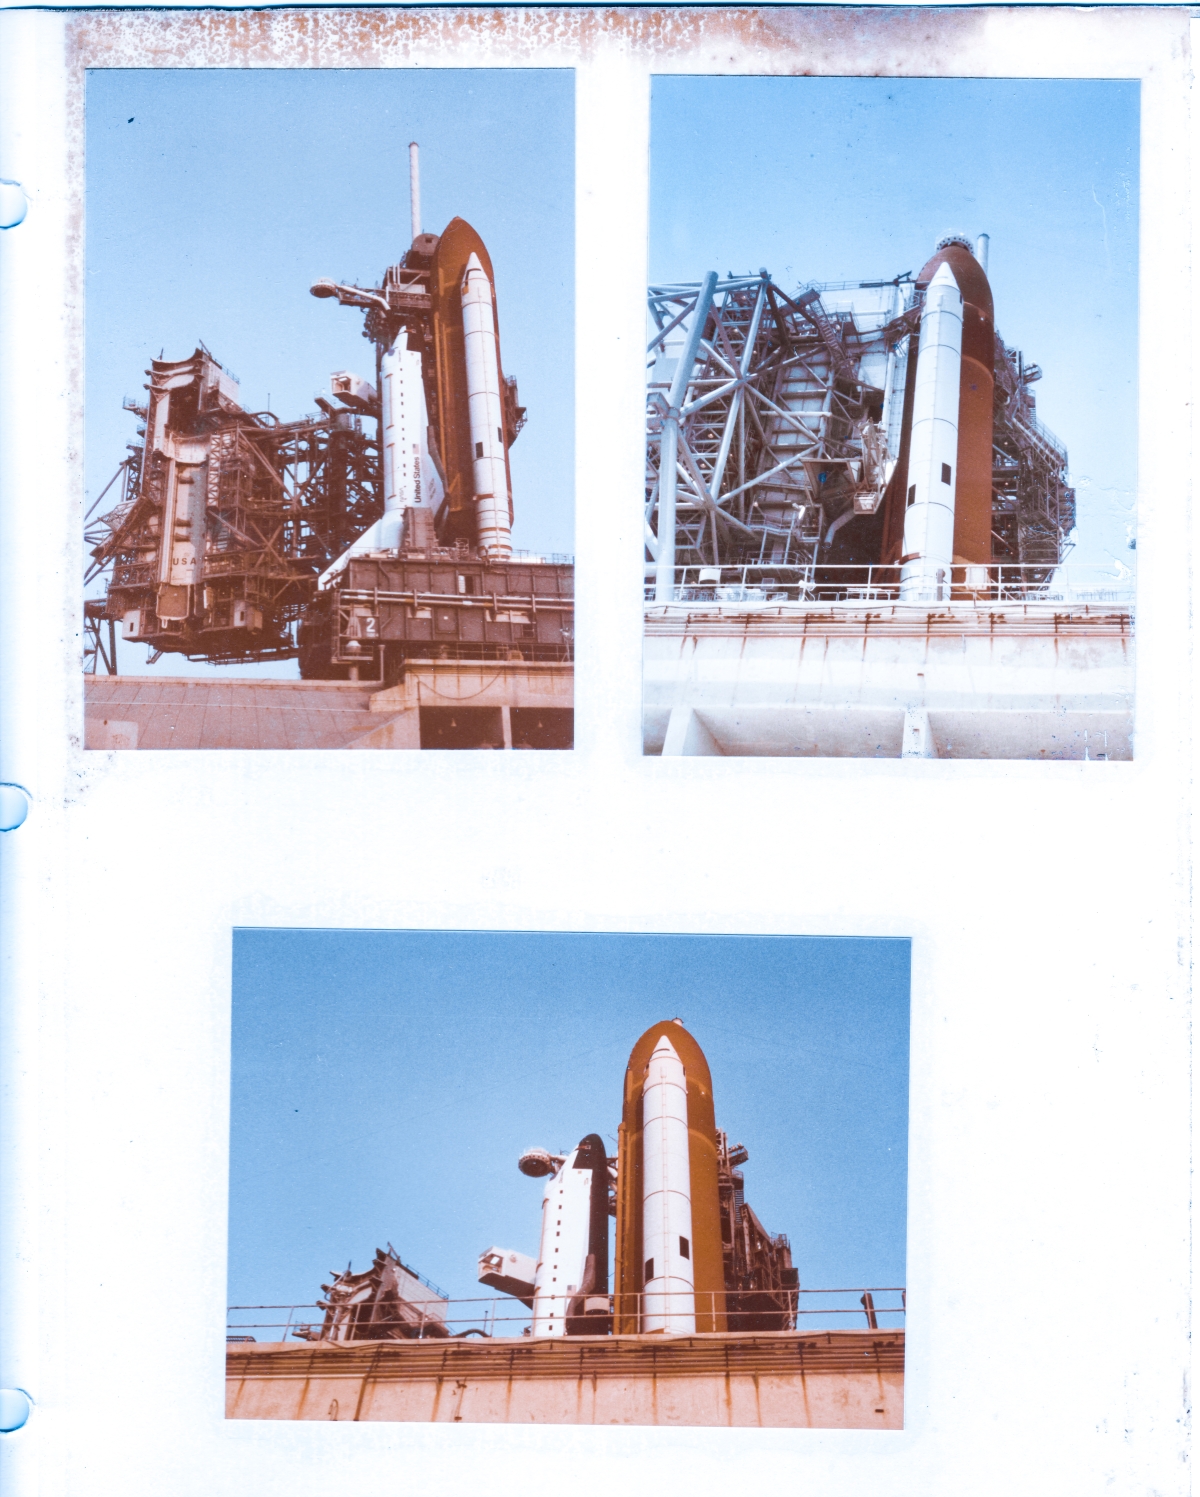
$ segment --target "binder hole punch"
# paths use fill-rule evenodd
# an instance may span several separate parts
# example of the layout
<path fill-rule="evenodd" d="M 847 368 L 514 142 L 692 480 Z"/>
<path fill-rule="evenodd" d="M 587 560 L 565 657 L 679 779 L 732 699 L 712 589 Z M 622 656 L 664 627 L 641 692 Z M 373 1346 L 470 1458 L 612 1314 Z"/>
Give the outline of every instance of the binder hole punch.
<path fill-rule="evenodd" d="M 0 178 L 0 229 L 16 228 L 25 218 L 28 210 L 28 200 L 20 184 L 16 182 Z"/>
<path fill-rule="evenodd" d="M 33 1401 L 22 1389 L 0 1389 L 0 1433 L 13 1433 L 21 1429 L 29 1419 L 33 1406 Z"/>
<path fill-rule="evenodd" d="M 8 832 L 19 828 L 26 819 L 30 808 L 31 798 L 26 790 L 19 785 L 10 783 L 0 783 L 0 832 Z"/>

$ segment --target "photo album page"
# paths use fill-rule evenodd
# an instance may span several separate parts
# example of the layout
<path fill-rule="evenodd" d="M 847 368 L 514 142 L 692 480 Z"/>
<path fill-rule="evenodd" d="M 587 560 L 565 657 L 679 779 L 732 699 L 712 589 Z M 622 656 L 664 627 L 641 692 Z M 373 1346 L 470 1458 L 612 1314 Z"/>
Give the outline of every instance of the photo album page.
<path fill-rule="evenodd" d="M 1195 20 L 1174 6 L 179 6 L 0 9 L 0 1480 L 10 1497 L 370 1497 L 399 1491 L 607 1494 L 630 1482 L 707 1495 L 746 1485 L 839 1497 L 1186 1496 L 1189 1470 L 1194 360 Z"/>

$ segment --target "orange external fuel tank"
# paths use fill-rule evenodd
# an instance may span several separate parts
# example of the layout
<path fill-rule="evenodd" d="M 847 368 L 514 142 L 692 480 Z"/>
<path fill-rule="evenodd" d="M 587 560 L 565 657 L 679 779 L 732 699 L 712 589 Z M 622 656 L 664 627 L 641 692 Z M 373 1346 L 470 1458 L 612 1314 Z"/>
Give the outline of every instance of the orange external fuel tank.
<path fill-rule="evenodd" d="M 648 1063 L 660 1038 L 665 1035 L 682 1063 L 685 1073 L 692 1226 L 691 1248 L 695 1291 L 695 1327 L 698 1332 L 726 1331 L 727 1327 L 721 1220 L 718 1180 L 718 1148 L 710 1069 L 698 1043 L 677 1018 L 656 1023 L 639 1038 L 632 1051 L 625 1076 L 623 1110 L 618 1139 L 618 1175 L 614 1299 L 616 1333 L 634 1334 L 640 1330 L 640 1296 L 643 1290 L 643 1093 Z"/>
<path fill-rule="evenodd" d="M 963 318 L 953 550 L 954 563 L 987 564 L 992 558 L 993 458 L 993 406 L 995 345 L 993 300 L 987 274 L 965 239 L 956 236 L 943 240 L 917 276 L 916 288 L 924 293 L 941 263 L 948 264 L 963 298 Z M 916 333 L 910 339 L 900 453 L 886 499 L 882 562 L 892 564 L 899 561 L 904 523 L 904 500 L 908 485 L 908 454 L 919 339 Z M 956 570 L 954 583 L 963 581 Z"/>
<path fill-rule="evenodd" d="M 475 531 L 475 497 L 463 330 L 462 287 L 468 261 L 473 254 L 477 256 L 491 286 L 497 354 L 500 358 L 499 328 L 495 308 L 494 273 L 488 252 L 480 236 L 464 219 L 454 217 L 437 240 L 430 267 L 429 290 L 432 304 L 433 380 L 426 375 L 427 401 L 437 433 L 446 492 L 446 540 L 473 539 Z M 511 474 L 506 451 L 514 433 L 505 432 L 505 451 L 509 520 L 512 524 Z"/>

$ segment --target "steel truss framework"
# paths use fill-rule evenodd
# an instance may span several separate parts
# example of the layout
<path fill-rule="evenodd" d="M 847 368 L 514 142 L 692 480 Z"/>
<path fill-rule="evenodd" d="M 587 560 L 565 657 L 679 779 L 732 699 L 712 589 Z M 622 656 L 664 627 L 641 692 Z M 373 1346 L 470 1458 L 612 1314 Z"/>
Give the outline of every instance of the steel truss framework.
<path fill-rule="evenodd" d="M 85 670 L 117 674 L 117 636 L 148 644 L 152 661 L 169 652 L 220 664 L 298 658 L 301 676 L 396 683 L 410 658 L 569 662 L 572 656 L 573 575 L 569 557 L 485 563 L 465 539 L 440 545 L 424 510 L 409 510 L 398 552 L 349 557 L 333 586 L 320 590 L 318 580 L 371 526 L 382 511 L 379 441 L 362 424 L 379 420 L 379 399 L 340 391 L 334 398 L 344 409 L 318 396 L 322 414 L 283 424 L 269 413 L 248 413 L 235 402 L 233 380 L 202 346 L 188 361 L 153 364 L 146 406 L 125 402 L 142 423 L 140 438 L 90 511 L 85 531 L 92 560 L 86 582 L 105 581 L 106 594 L 85 604 Z M 119 500 L 95 520 L 115 486 Z"/>
<path fill-rule="evenodd" d="M 1030 387 L 1042 374 L 1037 365 L 1026 364 L 1020 351 L 1006 345 L 997 333 L 995 368 L 993 507 L 993 557 L 998 560 L 1013 560 L 1049 573 L 1060 564 L 1070 548 L 1069 537 L 1076 524 L 1076 496 L 1067 479 L 1067 453 L 1058 440 L 1038 419 Z"/>
<path fill-rule="evenodd" d="M 785 1234 L 770 1234 L 744 1199 L 744 1178 L 739 1168 L 749 1157 L 744 1145 L 729 1145 L 726 1133 L 718 1130 L 718 1180 L 728 1327 L 729 1331 L 786 1330 L 795 1328 L 799 1281 L 798 1272 L 793 1268 L 789 1240 Z"/>
<path fill-rule="evenodd" d="M 431 1337 L 445 1338 L 450 1334 L 444 1321 L 446 1297 L 425 1278 L 406 1266 L 389 1242 L 387 1250 L 377 1249 L 371 1268 L 355 1275 L 348 1266 L 344 1273 L 333 1273 L 331 1284 L 321 1285 L 326 1297 L 316 1305 L 325 1312 L 321 1326 L 297 1325 L 293 1334 L 301 1340 L 343 1342 L 371 1340 L 407 1340 Z M 403 1290 L 414 1282 L 430 1290 L 419 1303 L 407 1298 Z"/>
<path fill-rule="evenodd" d="M 645 517 L 648 562 L 657 569 L 659 601 L 671 599 L 683 567 L 815 565 L 827 554 L 834 535 L 852 519 L 877 512 L 898 450 L 908 340 L 919 326 L 921 292 L 902 290 L 908 276 L 860 287 L 895 286 L 893 315 L 863 317 L 823 308 L 820 287 L 789 298 L 764 272 L 754 276 L 650 287 L 648 305 L 655 332 L 649 344 Z M 1037 418 L 1029 386 L 1041 373 L 997 337 L 993 558 L 1053 568 L 1062 561 L 1075 520 L 1074 494 L 1067 481 L 1067 453 Z M 865 378 L 868 359 L 878 385 Z"/>
<path fill-rule="evenodd" d="M 119 482 L 122 496 L 114 508 L 92 522 L 85 533 L 92 559 L 86 582 L 108 571 L 107 600 L 89 600 L 87 614 L 90 634 L 87 668 L 115 672 L 115 650 L 100 648 L 103 623 L 138 615 L 149 622 L 134 636 L 148 643 L 154 656 L 171 651 L 215 662 L 279 660 L 297 655 L 296 624 L 315 594 L 317 576 L 381 514 L 376 440 L 363 431 L 360 418 L 338 413 L 281 424 L 271 414 L 219 410 L 197 420 L 190 437 L 204 441 L 206 498 L 202 539 L 191 535 L 200 553 L 200 576 L 178 618 L 159 618 L 160 552 L 168 462 L 154 447 L 134 446 L 105 493 Z M 147 420 L 147 409 L 130 405 L 139 418 Z"/>

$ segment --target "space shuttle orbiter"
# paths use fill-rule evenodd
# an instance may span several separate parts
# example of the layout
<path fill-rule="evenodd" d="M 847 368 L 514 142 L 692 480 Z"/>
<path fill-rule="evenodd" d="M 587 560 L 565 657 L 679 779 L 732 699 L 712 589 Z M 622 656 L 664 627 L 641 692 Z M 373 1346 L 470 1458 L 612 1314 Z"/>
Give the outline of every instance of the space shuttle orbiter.
<path fill-rule="evenodd" d="M 543 1195 L 541 1233 L 537 1260 L 504 1248 L 490 1248 L 479 1258 L 479 1282 L 514 1296 L 533 1310 L 531 1335 L 538 1337 L 607 1333 L 611 1326 L 608 1261 L 609 1167 L 602 1138 L 590 1133 L 566 1156 L 551 1155 L 544 1149 L 528 1150 L 518 1164 L 524 1174 L 548 1178 Z"/>
<path fill-rule="evenodd" d="M 524 422 L 525 411 L 517 403 L 516 382 L 503 374 L 493 272 L 487 249 L 473 227 L 455 217 L 440 236 L 421 232 L 416 146 L 410 147 L 413 241 L 400 263 L 389 267 L 381 287 L 372 289 L 318 280 L 311 294 L 365 310 L 367 334 L 377 345 L 383 514 L 320 578 L 319 586 L 328 587 L 351 555 L 397 549 L 403 540 L 405 511 L 425 511 L 430 519 L 422 529 L 446 545 L 466 541 L 490 560 L 503 561 L 511 557 L 512 497 L 508 450 Z"/>

